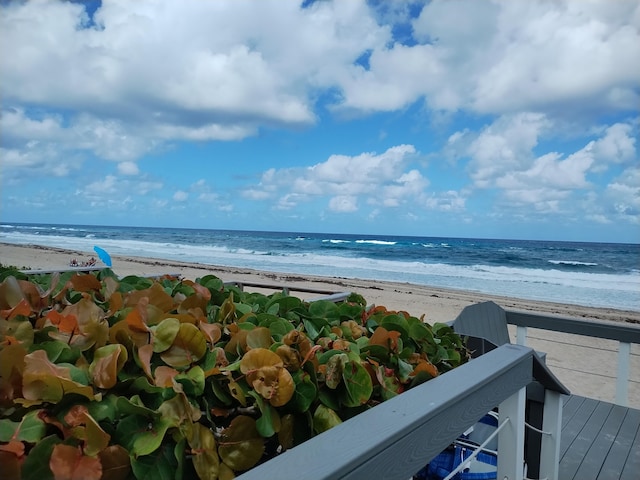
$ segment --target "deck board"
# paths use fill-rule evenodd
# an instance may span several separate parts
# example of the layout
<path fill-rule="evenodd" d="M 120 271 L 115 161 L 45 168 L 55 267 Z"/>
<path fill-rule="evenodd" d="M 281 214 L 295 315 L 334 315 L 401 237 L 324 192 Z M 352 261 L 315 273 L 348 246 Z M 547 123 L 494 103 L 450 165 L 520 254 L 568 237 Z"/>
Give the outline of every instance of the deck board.
<path fill-rule="evenodd" d="M 632 409 L 584 397 L 572 396 L 565 401 L 562 425 L 559 476 L 560 480 L 584 480 L 637 479 L 640 468 L 640 410 Z"/>

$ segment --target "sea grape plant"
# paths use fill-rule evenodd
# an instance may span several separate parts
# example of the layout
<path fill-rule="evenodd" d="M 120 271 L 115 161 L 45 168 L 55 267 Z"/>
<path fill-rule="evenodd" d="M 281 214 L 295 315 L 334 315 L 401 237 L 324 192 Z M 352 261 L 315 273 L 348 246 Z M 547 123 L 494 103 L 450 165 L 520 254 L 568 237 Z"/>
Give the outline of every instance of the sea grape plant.
<path fill-rule="evenodd" d="M 93 274 L 70 272 L 27 277 L 15 271 L 0 272 L 0 464 L 4 479 L 75 479 L 176 478 L 229 479 L 385 400 L 468 361 L 468 354 L 461 340 L 447 324 L 430 325 L 407 313 L 368 306 L 358 293 L 337 304 L 324 299 L 310 303 L 281 291 L 268 295 L 246 292 L 211 275 L 193 281 L 169 276 L 154 279 L 132 276 L 118 278 L 110 269 Z"/>

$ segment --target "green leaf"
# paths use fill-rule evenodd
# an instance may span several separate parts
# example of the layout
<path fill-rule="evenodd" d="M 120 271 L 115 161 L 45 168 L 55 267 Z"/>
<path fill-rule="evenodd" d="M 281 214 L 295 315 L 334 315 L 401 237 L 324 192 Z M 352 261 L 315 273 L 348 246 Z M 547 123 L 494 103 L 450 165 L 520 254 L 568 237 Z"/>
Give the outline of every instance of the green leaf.
<path fill-rule="evenodd" d="M 191 397 L 199 397 L 204 393 L 205 383 L 205 376 L 204 371 L 200 366 L 196 365 L 186 372 L 176 375 L 175 380 L 183 385 L 184 392 Z"/>
<path fill-rule="evenodd" d="M 130 399 L 123 397 L 117 397 L 116 405 L 119 415 L 137 415 L 149 418 L 155 418 L 159 416 L 158 412 L 145 406 L 142 401 L 139 395 L 133 395 Z"/>
<path fill-rule="evenodd" d="M 171 347 L 180 329 L 180 321 L 175 318 L 166 318 L 157 325 L 151 329 L 154 333 L 153 348 L 154 353 L 160 353 L 165 351 Z"/>
<path fill-rule="evenodd" d="M 50 435 L 37 443 L 26 458 L 22 468 L 22 480 L 53 480 L 53 474 L 49 467 L 49 462 L 54 446 L 63 442 L 57 435 Z"/>
<path fill-rule="evenodd" d="M 275 341 L 281 341 L 284 336 L 289 332 L 296 328 L 290 322 L 279 318 L 269 324 L 268 327 L 271 334 Z"/>
<path fill-rule="evenodd" d="M 214 479 L 218 478 L 220 466 L 220 461 L 216 449 L 216 442 L 212 432 L 208 428 L 198 423 L 194 423 L 190 435 L 187 439 L 193 452 L 192 459 L 193 465 L 200 479 Z"/>
<path fill-rule="evenodd" d="M 316 340 L 320 335 L 320 331 L 310 319 L 303 319 L 303 322 L 307 336 L 312 340 Z"/>
<path fill-rule="evenodd" d="M 254 391 L 249 391 L 248 394 L 254 398 L 262 414 L 256 422 L 256 428 L 259 434 L 263 437 L 268 438 L 280 430 L 280 418 L 276 410 L 269 403 L 264 401 L 260 395 Z"/>
<path fill-rule="evenodd" d="M 335 411 L 321 404 L 318 407 L 314 413 L 313 418 L 313 427 L 315 432 L 319 434 L 332 428 L 338 425 L 343 422 Z"/>
<path fill-rule="evenodd" d="M 138 432 L 132 444 L 131 453 L 137 456 L 142 456 L 151 454 L 159 448 L 168 429 L 175 425 L 172 421 L 161 416 L 148 425 L 147 429 L 142 432 Z"/>
<path fill-rule="evenodd" d="M 219 445 L 218 451 L 220 456 L 225 463 L 235 471 L 246 470 L 255 466 L 262 456 L 265 449 L 264 440 L 257 431 L 255 420 L 248 416 L 240 415 L 233 419 L 229 427 L 223 431 Z"/>
<path fill-rule="evenodd" d="M 174 480 L 177 462 L 173 452 L 174 446 L 168 443 L 149 455 L 131 458 L 131 467 L 134 475 L 137 480 Z"/>
<path fill-rule="evenodd" d="M 164 362 L 173 367 L 184 367 L 201 359 L 205 354 L 207 350 L 206 339 L 197 327 L 190 323 L 181 323 L 178 333 L 173 343 L 170 348 L 161 354 L 161 357 Z"/>
<path fill-rule="evenodd" d="M 309 375 L 303 371 L 299 370 L 292 375 L 295 383 L 295 389 L 294 396 L 286 406 L 297 412 L 303 412 L 308 411 L 317 396 L 318 392 L 316 385 L 311 380 Z"/>
<path fill-rule="evenodd" d="M 337 324 L 340 318 L 340 312 L 338 307 L 335 303 L 328 300 L 319 300 L 310 304 L 309 309 L 309 313 L 312 317 L 326 319 L 327 322 L 331 324 Z"/>
<path fill-rule="evenodd" d="M 406 319 L 402 315 L 398 314 L 391 314 L 393 315 L 388 315 L 383 318 L 380 325 L 390 331 L 399 331 L 403 340 L 408 340 L 409 336 L 409 325 Z"/>
<path fill-rule="evenodd" d="M 413 317 L 408 320 L 409 324 L 409 336 L 413 339 L 419 341 L 423 341 L 433 342 L 433 335 L 428 325 Z"/>
<path fill-rule="evenodd" d="M 348 407 L 357 407 L 365 404 L 370 398 L 373 391 L 372 379 L 366 369 L 359 362 L 350 361 L 345 364 L 342 373 L 345 389 L 345 393 L 341 398 L 343 404 Z"/>
<path fill-rule="evenodd" d="M 347 364 L 350 363 L 348 357 L 345 353 L 340 353 L 330 357 L 326 364 L 327 365 L 325 382 L 327 387 L 335 390 L 343 379 L 344 369 Z"/>
<path fill-rule="evenodd" d="M 39 417 L 40 410 L 29 411 L 19 422 L 14 422 L 8 419 L 4 419 L 0 420 L 0 441 L 5 442 L 12 440 L 21 441 L 29 443 L 35 443 L 40 441 L 46 430 L 46 425 Z"/>

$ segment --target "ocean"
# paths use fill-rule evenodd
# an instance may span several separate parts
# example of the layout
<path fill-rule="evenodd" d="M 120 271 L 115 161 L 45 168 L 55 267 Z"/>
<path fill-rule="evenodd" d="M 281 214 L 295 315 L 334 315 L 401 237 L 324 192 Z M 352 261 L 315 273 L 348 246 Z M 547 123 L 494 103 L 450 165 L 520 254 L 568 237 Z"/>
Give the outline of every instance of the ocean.
<path fill-rule="evenodd" d="M 135 256 L 299 274 L 392 281 L 480 292 L 497 295 L 581 305 L 640 311 L 640 244 L 625 244 L 400 236 L 285 232 L 237 231 L 226 230 L 5 223 L 0 225 L 0 242 L 15 244 L 36 244 L 91 252 L 96 244 L 114 255 Z"/>

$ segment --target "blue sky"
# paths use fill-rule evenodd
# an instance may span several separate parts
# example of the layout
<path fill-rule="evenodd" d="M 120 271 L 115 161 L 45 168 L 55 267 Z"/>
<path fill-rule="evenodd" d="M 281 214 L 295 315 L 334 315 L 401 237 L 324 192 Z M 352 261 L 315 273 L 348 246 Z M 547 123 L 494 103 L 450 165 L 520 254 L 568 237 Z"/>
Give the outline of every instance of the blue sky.
<path fill-rule="evenodd" d="M 107 0 L 87 2 L 39 1 L 0 3 L 0 190 L 0 221 L 476 237 L 629 242 L 640 242 L 640 171 L 638 133 L 640 122 L 640 3 L 632 0 L 514 1 L 459 0 L 423 2 L 395 1 L 322 1 Z"/>

